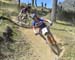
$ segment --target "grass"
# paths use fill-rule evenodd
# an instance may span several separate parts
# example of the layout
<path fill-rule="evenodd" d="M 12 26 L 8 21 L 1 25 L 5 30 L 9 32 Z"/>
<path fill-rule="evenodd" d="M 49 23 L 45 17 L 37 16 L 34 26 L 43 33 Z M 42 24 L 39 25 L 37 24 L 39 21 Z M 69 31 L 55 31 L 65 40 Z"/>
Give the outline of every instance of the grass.
<path fill-rule="evenodd" d="M 8 20 L 11 19 L 11 16 L 17 16 L 18 15 L 17 4 L 14 4 L 10 2 L 6 2 L 6 0 L 1 0 L 0 3 L 0 16 L 2 16 L 10 19 L 5 20 L 7 19 L 2 19 L 2 23 L 0 25 L 0 37 L 3 37 L 3 32 L 5 32 L 6 27 L 9 26 L 10 26 L 13 31 L 13 36 L 11 36 L 11 39 L 15 42 L 12 43 L 7 41 L 7 42 L 1 40 L 0 43 L 0 59 L 3 60 L 20 60 L 21 58 L 21 57 L 25 56 L 25 58 L 27 54 L 28 56 L 28 51 L 29 51 L 31 46 L 25 37 L 26 36 L 22 36 L 24 35 L 18 30 L 19 26 L 16 25 L 12 22 Z M 1 43 L 1 41 L 2 41 L 2 42 Z"/>
<path fill-rule="evenodd" d="M 0 35 L 2 38 L 3 32 L 5 32 L 5 30 L 7 26 L 10 26 L 13 31 L 13 35 L 11 38 L 15 42 L 11 43 L 11 42 L 9 42 L 8 41 L 6 42 L 4 41 L 4 42 L 2 42 L 0 41 L 0 59 L 2 59 L 5 60 L 5 59 L 10 60 L 13 59 L 13 60 L 19 60 L 19 58 L 21 58 L 23 55 L 26 55 L 29 50 L 31 45 L 28 43 L 28 41 L 25 40 L 28 40 L 25 38 L 26 37 L 21 34 L 21 32 L 18 30 L 19 27 L 15 25 L 11 22 L 9 20 L 3 20 L 2 23 L 0 24 Z M 3 54 L 1 55 L 1 54 Z M 4 47 L 3 46 L 4 46 Z M 3 48 L 2 48 L 3 47 Z"/>
<path fill-rule="evenodd" d="M 12 4 L 11 1 L 8 3 L 1 1 L 0 2 L 0 6 L 3 7 L 8 7 L 9 5 L 10 8 L 16 6 L 16 4 Z"/>
<path fill-rule="evenodd" d="M 10 1 L 5 2 L 7 1 L 5 0 L 6 1 L 3 0 L 1 1 L 0 2 L 0 16 L 10 17 L 13 16 L 17 16 L 18 14 L 17 4 L 13 3 Z"/>
<path fill-rule="evenodd" d="M 56 21 L 58 22 L 54 24 L 52 28 L 53 31 L 57 31 L 54 33 L 61 32 L 61 33 L 59 34 L 64 33 L 64 35 L 67 33 L 71 34 L 70 33 L 70 32 L 75 33 L 75 27 L 73 26 L 69 23 L 61 21 Z"/>
<path fill-rule="evenodd" d="M 60 21 L 58 19 L 56 24 L 55 22 L 51 28 L 51 32 L 62 40 L 61 43 L 63 40 L 63 45 L 65 48 L 66 49 L 64 54 L 61 59 L 64 60 L 75 60 L 75 27 L 73 26 L 71 25 L 73 24 L 64 21 Z M 3 20 L 2 24 L 0 24 L 0 36 L 2 36 L 2 34 L 5 30 L 8 25 L 11 27 L 14 32 L 13 33 L 12 39 L 16 42 L 11 44 L 9 43 L 9 48 L 5 48 L 6 52 L 5 50 L 5 53 L 9 53 L 9 57 L 8 55 L 5 56 L 9 58 L 7 60 L 11 59 L 10 60 L 12 59 L 17 60 L 22 56 L 27 54 L 23 54 L 26 53 L 30 48 L 30 43 L 29 45 L 26 41 L 26 38 L 25 40 L 23 35 L 20 34 L 22 33 L 18 30 L 18 26 L 14 25 L 14 24 L 7 20 Z M 18 13 L 18 11 L 16 7 L 18 6 L 14 4 L 9 3 L 11 2 L 6 2 L 7 1 L 3 0 L 1 1 L 0 2 L 0 16 L 5 16 L 10 18 L 10 16 L 16 16 Z M 43 17 L 50 18 L 49 15 L 47 15 Z M 40 10 L 38 10 L 39 14 L 44 15 L 42 14 L 41 14 Z M 46 15 L 48 12 L 45 12 Z M 5 1 L 5 2 L 1 2 L 4 1 Z M 7 47 L 8 47 L 8 46 L 4 46 Z"/>
<path fill-rule="evenodd" d="M 63 60 L 75 60 L 75 27 L 73 26 L 71 26 L 73 25 L 67 22 L 63 21 L 61 21 L 57 20 L 57 24 L 56 22 L 51 28 L 51 32 L 57 36 L 61 39 L 61 42 L 63 42 L 63 46 L 65 47 L 65 52 L 62 58 L 60 59 Z"/>

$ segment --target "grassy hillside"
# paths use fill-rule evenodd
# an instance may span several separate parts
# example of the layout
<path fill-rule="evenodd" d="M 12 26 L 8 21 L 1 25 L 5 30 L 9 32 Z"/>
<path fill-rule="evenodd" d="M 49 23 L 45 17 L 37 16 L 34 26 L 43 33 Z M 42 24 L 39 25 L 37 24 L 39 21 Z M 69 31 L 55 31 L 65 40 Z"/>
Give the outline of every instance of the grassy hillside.
<path fill-rule="evenodd" d="M 25 56 L 30 49 L 30 45 L 31 46 L 26 40 L 27 40 L 25 37 L 25 35 L 24 37 L 18 29 L 19 27 L 17 25 L 13 25 L 15 24 L 7 20 L 4 20 L 0 25 L 0 59 L 3 60 L 18 60 L 23 56 Z M 3 36 L 3 32 L 5 32 L 5 31 L 8 25 L 12 30 L 14 32 L 12 34 L 14 35 L 10 37 L 11 39 L 10 40 L 4 39 L 6 37 Z M 24 53 L 24 54 L 23 55 L 23 53 Z"/>
<path fill-rule="evenodd" d="M 64 21 L 59 21 L 58 19 L 57 23 L 55 23 L 51 29 L 51 30 L 53 33 L 55 35 L 59 37 L 61 41 L 60 40 L 61 44 L 63 42 L 62 46 L 66 47 L 65 48 L 65 51 L 63 56 L 62 56 L 61 60 L 72 60 L 70 59 L 75 60 L 75 50 L 74 52 L 75 48 L 75 36 L 74 38 L 75 34 L 75 27 L 71 25 L 73 24 L 69 23 L 68 23 Z"/>
<path fill-rule="evenodd" d="M 32 46 L 28 43 L 29 42 L 25 40 L 27 40 L 23 34 L 22 35 L 21 31 L 17 30 L 19 29 L 19 26 L 15 25 L 11 20 L 11 16 L 16 16 L 18 14 L 17 5 L 10 1 L 4 0 L 0 0 L 0 16 L 3 16 L 1 17 L 0 18 L 0 60 L 17 60 L 21 59 L 22 56 L 29 55 L 26 53 L 30 50 L 30 46 Z M 7 25 L 8 26 L 12 29 L 13 33 L 12 31 L 12 37 L 11 35 L 9 40 L 5 39 L 4 34 L 3 36 L 4 32 L 6 32 Z"/>
<path fill-rule="evenodd" d="M 15 16 L 18 14 L 17 4 L 15 3 L 14 2 L 14 0 L 13 1 L 12 3 L 12 1 L 6 0 L 0 0 L 0 16 L 4 16 L 8 17 Z"/>
<path fill-rule="evenodd" d="M 2 20 L 2 23 L 0 25 L 0 59 L 5 60 L 24 60 L 20 58 L 27 55 L 29 58 L 28 54 L 25 54 L 30 51 L 31 46 L 28 42 L 24 35 L 25 34 L 23 34 L 18 30 L 19 26 L 16 25 L 8 19 L 4 19 L 0 19 L 0 22 Z M 51 28 L 51 33 L 52 31 L 53 35 L 55 35 L 60 38 L 61 42 L 60 40 L 61 44 L 63 41 L 63 45 L 65 48 L 65 52 L 61 59 L 62 60 L 75 60 L 75 50 L 74 52 L 75 48 L 75 26 L 72 26 L 72 24 L 64 21 L 60 21 L 58 19 L 56 24 L 55 22 Z M 14 0 L 10 1 L 6 0 L 0 0 L 0 16 L 6 17 L 11 19 L 12 16 L 17 16 L 18 14 L 17 4 L 12 2 L 14 2 Z M 3 40 L 2 42 L 3 32 L 5 32 L 5 30 L 7 26 L 10 26 L 13 31 L 13 36 L 11 37 L 14 42 L 12 43 L 11 41 L 11 44 L 8 40 L 7 42 Z M 51 18 L 50 17 L 48 13 L 47 15 L 48 11 L 44 12 L 44 13 L 40 11 L 42 10 L 37 8 L 39 15 L 47 18 Z"/>

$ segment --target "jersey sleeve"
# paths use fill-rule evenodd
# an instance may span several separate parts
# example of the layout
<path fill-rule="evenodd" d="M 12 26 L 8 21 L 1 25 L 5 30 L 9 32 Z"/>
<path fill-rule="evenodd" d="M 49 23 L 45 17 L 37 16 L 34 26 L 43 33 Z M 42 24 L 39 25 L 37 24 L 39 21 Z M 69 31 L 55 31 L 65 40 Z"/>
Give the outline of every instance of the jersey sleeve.
<path fill-rule="evenodd" d="M 44 19 L 42 16 L 40 19 Z"/>
<path fill-rule="evenodd" d="M 44 21 L 44 18 L 42 17 L 41 16 L 40 21 Z"/>
<path fill-rule="evenodd" d="M 33 20 L 32 22 L 32 26 L 35 26 L 35 22 Z"/>

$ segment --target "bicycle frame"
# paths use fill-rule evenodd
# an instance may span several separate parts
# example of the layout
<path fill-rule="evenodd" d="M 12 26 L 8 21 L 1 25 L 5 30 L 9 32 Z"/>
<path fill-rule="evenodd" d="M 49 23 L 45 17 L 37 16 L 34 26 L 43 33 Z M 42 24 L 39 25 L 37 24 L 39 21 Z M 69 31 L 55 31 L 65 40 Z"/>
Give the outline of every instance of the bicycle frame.
<path fill-rule="evenodd" d="M 30 18 L 29 15 L 26 17 L 26 16 L 20 16 L 18 17 L 18 23 L 20 26 L 25 27 L 27 28 L 28 27 L 29 28 L 29 27 L 32 27 L 30 26 Z M 25 17 L 26 17 L 26 18 Z"/>

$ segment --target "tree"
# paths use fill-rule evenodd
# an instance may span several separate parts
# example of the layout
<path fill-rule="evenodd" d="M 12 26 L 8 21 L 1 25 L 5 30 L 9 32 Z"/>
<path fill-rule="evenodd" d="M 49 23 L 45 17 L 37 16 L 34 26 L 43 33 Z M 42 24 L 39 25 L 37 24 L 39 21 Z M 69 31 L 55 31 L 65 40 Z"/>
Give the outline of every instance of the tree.
<path fill-rule="evenodd" d="M 32 0 L 32 5 L 34 8 L 34 0 Z"/>
<path fill-rule="evenodd" d="M 18 8 L 20 8 L 20 0 L 18 0 Z"/>
<path fill-rule="evenodd" d="M 47 5 L 47 4 L 46 2 L 45 5 L 45 9 Z"/>
<path fill-rule="evenodd" d="M 35 0 L 35 5 L 37 8 L 37 0 Z"/>
<path fill-rule="evenodd" d="M 43 2 L 41 2 L 41 6 L 43 7 Z"/>
<path fill-rule="evenodd" d="M 56 23 L 56 16 L 57 8 L 57 4 L 58 0 L 53 0 L 52 10 L 51 15 L 51 19 L 52 23 L 54 20 Z"/>
<path fill-rule="evenodd" d="M 41 2 L 42 12 L 43 10 L 44 5 L 43 2 Z"/>

